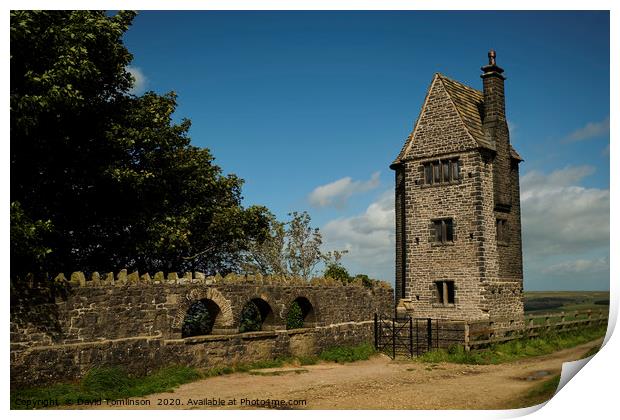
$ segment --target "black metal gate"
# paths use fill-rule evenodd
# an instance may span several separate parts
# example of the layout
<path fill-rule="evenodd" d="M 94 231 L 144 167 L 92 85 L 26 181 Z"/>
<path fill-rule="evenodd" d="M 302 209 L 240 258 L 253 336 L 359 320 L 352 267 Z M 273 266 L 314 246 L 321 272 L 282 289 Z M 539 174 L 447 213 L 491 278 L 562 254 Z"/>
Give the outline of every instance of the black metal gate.
<path fill-rule="evenodd" d="M 419 355 L 438 347 L 438 343 L 439 339 L 437 326 L 433 327 L 433 320 L 430 318 L 383 318 L 375 313 L 374 325 L 375 347 L 378 351 L 384 352 L 394 358 L 398 355 L 412 357 L 415 355 Z"/>

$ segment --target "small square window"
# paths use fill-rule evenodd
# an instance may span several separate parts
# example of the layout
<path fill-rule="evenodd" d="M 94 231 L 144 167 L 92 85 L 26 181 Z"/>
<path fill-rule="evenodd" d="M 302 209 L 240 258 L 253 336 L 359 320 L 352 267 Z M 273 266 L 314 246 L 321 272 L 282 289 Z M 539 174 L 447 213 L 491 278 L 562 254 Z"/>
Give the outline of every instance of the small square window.
<path fill-rule="evenodd" d="M 453 242 L 454 234 L 453 221 L 450 217 L 449 219 L 441 219 L 433 221 L 434 234 L 435 242 L 444 243 L 449 242 Z"/>
<path fill-rule="evenodd" d="M 450 304 L 455 304 L 455 292 L 454 281 L 448 281 L 444 280 L 435 282 L 436 289 L 437 303 L 445 305 Z"/>

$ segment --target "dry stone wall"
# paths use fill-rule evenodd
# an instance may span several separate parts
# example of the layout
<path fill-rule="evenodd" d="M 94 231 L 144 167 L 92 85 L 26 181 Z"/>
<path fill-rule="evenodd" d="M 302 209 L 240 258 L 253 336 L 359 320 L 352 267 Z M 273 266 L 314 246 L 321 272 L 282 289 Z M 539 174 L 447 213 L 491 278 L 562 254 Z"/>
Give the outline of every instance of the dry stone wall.
<path fill-rule="evenodd" d="M 234 276 L 209 278 L 199 275 L 142 277 L 122 271 L 115 276 L 90 276 L 89 280 L 81 273 L 73 274 L 70 281 L 58 288 L 31 288 L 13 292 L 11 298 L 11 381 L 13 386 L 26 386 L 79 378 L 95 366 L 122 366 L 132 373 L 142 374 L 157 368 L 173 364 L 203 367 L 241 363 L 292 355 L 315 354 L 330 346 L 359 344 L 373 341 L 373 318 L 375 313 L 390 314 L 393 309 L 393 290 L 384 282 L 367 289 L 360 284 L 343 285 L 330 279 L 315 279 L 310 283 L 294 280 Z M 211 335 L 182 338 L 181 329 L 186 313 L 192 302 L 209 299 L 219 306 L 219 312 Z M 269 305 L 272 313 L 261 332 L 238 333 L 241 310 L 251 299 L 260 299 Z M 302 329 L 286 330 L 286 318 L 292 302 L 302 296 L 312 305 L 312 313 Z M 59 276 L 57 282 L 64 283 L 65 276 Z"/>

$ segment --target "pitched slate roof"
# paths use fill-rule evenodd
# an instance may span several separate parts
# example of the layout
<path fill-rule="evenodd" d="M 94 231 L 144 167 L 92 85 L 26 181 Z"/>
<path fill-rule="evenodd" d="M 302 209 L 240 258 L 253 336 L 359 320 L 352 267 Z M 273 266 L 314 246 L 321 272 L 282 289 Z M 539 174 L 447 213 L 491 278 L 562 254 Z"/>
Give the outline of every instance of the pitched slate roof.
<path fill-rule="evenodd" d="M 483 92 L 470 87 L 447 77 L 437 72 L 436 77 L 452 100 L 457 110 L 466 129 L 479 146 L 492 150 L 496 150 L 494 142 L 493 142 L 485 136 L 482 122 L 483 116 Z M 413 139 L 413 131 L 409 136 L 404 146 L 393 164 L 397 164 L 403 161 Z M 511 145 L 511 155 L 514 159 L 523 160 Z"/>

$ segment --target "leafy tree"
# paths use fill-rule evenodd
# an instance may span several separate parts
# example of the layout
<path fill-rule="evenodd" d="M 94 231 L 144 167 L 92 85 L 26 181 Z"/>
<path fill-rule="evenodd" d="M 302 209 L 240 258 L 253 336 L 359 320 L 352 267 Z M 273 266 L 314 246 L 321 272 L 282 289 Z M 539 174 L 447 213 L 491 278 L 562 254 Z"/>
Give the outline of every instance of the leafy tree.
<path fill-rule="evenodd" d="M 49 220 L 44 221 L 40 220 L 34 221 L 29 218 L 24 212 L 19 202 L 11 202 L 11 216 L 10 214 L 11 229 L 10 234 L 13 265 L 33 267 L 35 272 L 41 272 L 45 263 L 46 259 L 51 249 L 45 246 L 43 238 L 51 231 L 52 227 Z"/>
<path fill-rule="evenodd" d="M 307 280 L 314 274 L 317 265 L 323 261 L 329 262 L 335 259 L 339 260 L 347 251 L 332 251 L 325 253 L 321 252 L 322 237 L 318 228 L 311 227 L 311 216 L 306 212 L 293 212 L 289 214 L 290 219 L 286 222 L 280 222 L 270 213 L 267 232 L 256 240 L 250 241 L 242 267 L 245 272 L 252 273 L 260 273 L 264 275 L 280 275 L 288 278 L 293 277 L 301 277 Z"/>
<path fill-rule="evenodd" d="M 351 279 L 348 272 L 345 267 L 339 264 L 335 263 L 330 263 L 332 264 L 327 265 L 326 269 L 324 272 L 324 277 L 342 281 L 344 283 L 348 283 Z"/>
<path fill-rule="evenodd" d="M 112 16 L 100 11 L 11 11 L 11 236 L 20 239 L 12 250 L 12 275 L 19 271 L 115 271 L 122 267 L 144 271 L 195 270 L 226 273 L 239 268 L 241 251 L 245 250 L 249 240 L 262 241 L 269 226 L 268 211 L 263 207 L 242 208 L 241 203 L 242 180 L 234 175 L 223 175 L 209 150 L 191 146 L 188 134 L 190 121 L 173 122 L 172 116 L 176 108 L 176 95 L 172 92 L 161 96 L 150 91 L 139 97 L 129 94 L 133 80 L 126 68 L 133 58 L 121 41 L 135 16 L 134 12 L 120 12 Z"/>
<path fill-rule="evenodd" d="M 242 270 L 254 274 L 289 276 L 288 264 L 284 251 L 287 239 L 289 234 L 286 229 L 286 224 L 277 220 L 273 214 L 269 213 L 268 218 L 268 227 L 265 233 L 262 237 L 249 242 Z"/>
<path fill-rule="evenodd" d="M 291 329 L 302 328 L 304 325 L 304 318 L 302 309 L 297 301 L 293 301 L 289 309 L 287 316 L 287 329 Z"/>
<path fill-rule="evenodd" d="M 350 282 L 352 279 L 349 274 L 346 268 L 342 265 L 340 261 L 343 256 L 349 251 L 345 250 L 339 251 L 335 250 L 323 254 L 322 257 L 325 263 L 325 270 L 323 274 L 324 277 L 339 280 L 344 283 Z"/>
<path fill-rule="evenodd" d="M 318 228 L 313 228 L 310 226 L 311 218 L 307 212 L 300 213 L 294 212 L 289 215 L 292 217 L 288 227 L 288 241 L 285 246 L 285 253 L 287 260 L 290 273 L 294 276 L 300 276 L 305 279 L 309 279 L 316 266 L 321 260 L 321 254 L 320 247 L 322 243 L 322 238 Z"/>

